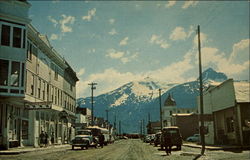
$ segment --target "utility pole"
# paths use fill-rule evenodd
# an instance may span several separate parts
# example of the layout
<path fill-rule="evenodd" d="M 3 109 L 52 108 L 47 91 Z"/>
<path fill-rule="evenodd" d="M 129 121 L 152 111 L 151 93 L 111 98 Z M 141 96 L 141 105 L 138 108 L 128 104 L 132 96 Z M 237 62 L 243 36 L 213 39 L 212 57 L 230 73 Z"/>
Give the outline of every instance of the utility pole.
<path fill-rule="evenodd" d="M 109 110 L 108 109 L 104 110 L 106 111 L 106 119 L 108 123 L 108 114 Z"/>
<path fill-rule="evenodd" d="M 121 135 L 121 121 L 119 119 L 119 135 Z"/>
<path fill-rule="evenodd" d="M 162 113 L 161 100 L 161 89 L 159 89 L 159 99 L 160 113 L 160 128 L 162 132 Z"/>
<path fill-rule="evenodd" d="M 200 89 L 200 130 L 201 144 L 202 146 L 201 151 L 201 155 L 204 155 L 205 149 L 205 144 L 204 129 L 203 108 L 203 90 L 202 73 L 201 56 L 201 52 L 200 35 L 200 27 L 198 24 L 198 43 L 199 59 L 199 73 Z"/>
<path fill-rule="evenodd" d="M 142 134 L 144 135 L 145 134 L 144 129 L 145 131 L 144 122 L 144 118 L 142 121 Z"/>
<path fill-rule="evenodd" d="M 91 111 L 92 109 L 91 116 L 91 125 L 94 126 L 94 113 L 93 102 L 94 104 L 93 99 L 93 90 L 97 88 L 94 86 L 98 84 L 97 83 L 93 83 L 93 82 L 89 84 L 87 84 L 91 86 Z"/>

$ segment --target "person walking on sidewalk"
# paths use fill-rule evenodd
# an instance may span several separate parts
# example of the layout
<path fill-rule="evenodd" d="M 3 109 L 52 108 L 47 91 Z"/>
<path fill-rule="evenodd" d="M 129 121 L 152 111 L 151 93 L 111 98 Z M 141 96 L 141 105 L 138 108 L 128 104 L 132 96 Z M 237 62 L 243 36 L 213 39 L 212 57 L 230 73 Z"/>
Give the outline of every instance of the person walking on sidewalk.
<path fill-rule="evenodd" d="M 49 139 L 47 132 L 45 132 L 45 140 L 44 144 L 45 142 L 45 147 L 49 146 L 48 145 L 48 137 Z"/>
<path fill-rule="evenodd" d="M 164 138 L 165 150 L 167 155 L 171 154 L 172 141 L 171 140 L 171 134 L 170 133 L 166 131 L 164 134 Z"/>
<path fill-rule="evenodd" d="M 100 145 L 103 149 L 104 141 L 104 135 L 101 133 L 98 138 L 99 140 Z"/>
<path fill-rule="evenodd" d="M 45 143 L 45 135 L 43 131 L 42 131 L 40 135 L 39 134 L 40 143 L 40 147 L 43 147 Z"/>

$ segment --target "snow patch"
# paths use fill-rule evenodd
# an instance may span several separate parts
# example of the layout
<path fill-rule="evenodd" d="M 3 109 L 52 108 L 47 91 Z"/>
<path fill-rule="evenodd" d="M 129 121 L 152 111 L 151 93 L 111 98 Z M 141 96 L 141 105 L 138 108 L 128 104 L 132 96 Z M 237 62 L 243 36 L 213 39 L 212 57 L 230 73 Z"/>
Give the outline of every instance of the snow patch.
<path fill-rule="evenodd" d="M 111 107 L 120 106 L 118 105 L 124 104 L 127 99 L 129 96 L 126 94 L 124 94 L 116 100 L 112 105 L 111 103 Z"/>

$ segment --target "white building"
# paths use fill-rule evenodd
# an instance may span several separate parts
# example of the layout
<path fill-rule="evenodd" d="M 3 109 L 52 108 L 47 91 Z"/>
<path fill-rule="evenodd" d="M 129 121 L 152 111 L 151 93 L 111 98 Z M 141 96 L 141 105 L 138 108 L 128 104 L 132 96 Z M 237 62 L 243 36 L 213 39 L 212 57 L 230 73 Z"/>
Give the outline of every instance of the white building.
<path fill-rule="evenodd" d="M 203 97 L 204 101 L 204 105 L 205 125 L 209 130 L 205 136 L 205 142 L 208 144 L 228 144 L 249 145 L 250 143 L 250 92 L 249 93 L 250 83 L 248 82 L 236 82 L 231 79 L 229 79 L 220 84 L 216 84 L 208 88 Z M 199 96 L 198 98 L 198 106 L 199 104 Z"/>
<path fill-rule="evenodd" d="M 31 20 L 28 17 L 28 12 L 30 5 L 26 0 L 14 1 L 4 0 L 0 2 L 0 40 L 1 44 L 0 49 L 0 115 L 0 146 L 7 149 L 10 147 L 26 145 L 39 146 L 39 134 L 43 131 L 47 132 L 51 140 L 53 137 L 54 143 L 67 143 L 74 134 L 74 128 L 71 126 L 75 119 L 76 96 L 75 87 L 77 79 L 76 74 L 70 66 L 53 48 L 50 44 L 46 36 L 40 34 L 30 23 Z"/>
<path fill-rule="evenodd" d="M 184 108 L 177 107 L 176 103 L 172 96 L 169 94 L 167 98 L 164 103 L 164 106 L 162 108 L 162 115 L 163 127 L 168 126 L 176 125 L 175 118 L 173 118 L 173 115 L 180 114 L 192 113 L 196 113 L 197 111 L 197 109 L 195 108 L 186 108 L 182 107 Z"/>

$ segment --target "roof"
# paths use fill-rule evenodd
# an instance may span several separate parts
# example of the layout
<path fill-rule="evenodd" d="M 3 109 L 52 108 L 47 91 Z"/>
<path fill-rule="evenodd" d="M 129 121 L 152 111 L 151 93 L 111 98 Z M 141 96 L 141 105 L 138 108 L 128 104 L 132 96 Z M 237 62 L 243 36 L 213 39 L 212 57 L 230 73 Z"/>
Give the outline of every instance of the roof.
<path fill-rule="evenodd" d="M 164 101 L 164 106 L 176 106 L 176 102 L 175 101 L 170 94 L 169 94 L 165 102 Z"/>
<path fill-rule="evenodd" d="M 238 102 L 250 102 L 250 82 L 244 81 L 240 81 L 238 82 L 234 82 L 235 94 L 237 103 Z"/>

